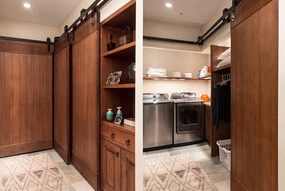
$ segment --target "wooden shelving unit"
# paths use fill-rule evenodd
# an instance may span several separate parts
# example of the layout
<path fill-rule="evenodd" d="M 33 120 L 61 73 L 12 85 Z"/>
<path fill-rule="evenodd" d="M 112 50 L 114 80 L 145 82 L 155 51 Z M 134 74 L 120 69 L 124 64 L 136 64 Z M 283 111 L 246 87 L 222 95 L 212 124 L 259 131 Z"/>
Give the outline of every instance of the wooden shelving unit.
<path fill-rule="evenodd" d="M 106 121 L 106 113 L 108 108 L 112 109 L 115 118 L 117 107 L 122 107 L 123 118 L 133 118 L 135 115 L 135 82 L 129 82 L 124 73 L 128 66 L 135 61 L 135 49 L 136 43 L 135 41 L 136 1 L 132 0 L 121 8 L 104 20 L 101 24 L 101 39 L 100 76 L 101 90 L 100 113 L 101 121 L 100 125 L 101 131 L 101 190 L 119 191 L 120 190 L 135 190 L 135 129 L 134 127 L 122 124 L 120 125 L 116 124 L 112 121 Z M 132 35 L 134 40 L 122 46 L 118 46 L 120 37 L 126 27 L 129 27 Z M 122 71 L 122 73 L 119 84 L 113 85 L 107 85 L 106 82 L 110 73 L 116 72 L 117 71 Z M 110 34 L 113 38 L 112 42 L 116 43 L 116 48 L 108 52 L 107 45 L 110 41 Z"/>
<path fill-rule="evenodd" d="M 202 78 L 193 78 L 177 77 L 145 77 L 142 79 L 147 80 L 210 80 L 210 78 L 209 78 L 210 76 L 206 76 Z"/>

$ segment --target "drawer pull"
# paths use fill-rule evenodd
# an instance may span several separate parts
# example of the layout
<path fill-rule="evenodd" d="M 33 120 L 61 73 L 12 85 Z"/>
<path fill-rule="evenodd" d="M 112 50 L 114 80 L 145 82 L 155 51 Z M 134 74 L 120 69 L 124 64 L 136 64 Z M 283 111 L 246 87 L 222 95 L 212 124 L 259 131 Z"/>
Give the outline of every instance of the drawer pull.
<path fill-rule="evenodd" d="M 130 141 L 129 138 L 126 142 L 127 145 L 130 145 Z"/>
<path fill-rule="evenodd" d="M 119 152 L 117 152 L 115 154 L 117 158 L 119 156 Z"/>
<path fill-rule="evenodd" d="M 111 136 L 111 138 L 114 138 L 114 133 L 112 133 Z"/>

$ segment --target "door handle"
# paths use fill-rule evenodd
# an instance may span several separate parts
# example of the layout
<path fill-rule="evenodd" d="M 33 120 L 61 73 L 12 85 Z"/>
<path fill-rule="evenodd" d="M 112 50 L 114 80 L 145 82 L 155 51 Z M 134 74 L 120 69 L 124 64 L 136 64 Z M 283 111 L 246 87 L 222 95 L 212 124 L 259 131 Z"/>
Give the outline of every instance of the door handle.
<path fill-rule="evenodd" d="M 114 138 L 114 133 L 112 133 L 111 136 L 111 138 Z"/>
<path fill-rule="evenodd" d="M 117 158 L 119 156 L 119 152 L 117 152 L 115 154 Z"/>
<path fill-rule="evenodd" d="M 129 138 L 126 142 L 127 145 L 130 145 L 130 141 Z"/>

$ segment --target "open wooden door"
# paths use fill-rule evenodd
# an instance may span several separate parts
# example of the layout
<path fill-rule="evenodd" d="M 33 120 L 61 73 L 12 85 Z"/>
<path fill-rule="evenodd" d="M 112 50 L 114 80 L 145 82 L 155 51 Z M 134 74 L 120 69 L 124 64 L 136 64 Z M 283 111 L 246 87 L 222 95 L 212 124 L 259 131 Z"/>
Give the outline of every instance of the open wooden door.
<path fill-rule="evenodd" d="M 54 148 L 57 152 L 67 164 L 69 164 L 71 155 L 70 153 L 71 145 L 71 138 L 70 133 L 71 129 L 70 124 L 71 109 L 70 102 L 70 75 L 71 77 L 70 68 L 70 44 L 68 38 L 68 34 L 63 35 L 55 44 L 54 61 Z"/>
<path fill-rule="evenodd" d="M 238 20 L 233 22 L 231 34 L 231 51 L 232 55 L 231 62 L 232 83 L 231 84 L 232 90 L 231 94 L 232 120 L 231 142 L 232 146 L 231 167 L 231 191 L 278 191 L 278 85 L 278 0 L 243 0 L 237 7 L 236 16 Z"/>
<path fill-rule="evenodd" d="M 99 50 L 99 24 L 96 22 L 92 22 L 97 20 L 97 16 L 95 12 L 93 21 L 92 16 L 73 31 L 72 54 L 72 163 L 75 167 L 90 184 L 95 190 L 99 190 L 100 186 L 100 149 L 100 121 L 99 117 L 100 113 L 99 94 L 100 96 L 99 79 L 99 57 L 100 59 Z"/>

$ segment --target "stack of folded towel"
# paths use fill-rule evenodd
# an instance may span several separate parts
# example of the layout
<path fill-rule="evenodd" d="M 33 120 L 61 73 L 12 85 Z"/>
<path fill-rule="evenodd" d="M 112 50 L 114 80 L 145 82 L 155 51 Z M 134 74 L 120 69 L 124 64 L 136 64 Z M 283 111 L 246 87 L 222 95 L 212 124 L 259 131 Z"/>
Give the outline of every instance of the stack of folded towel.
<path fill-rule="evenodd" d="M 147 72 L 147 76 L 150 77 L 154 77 L 154 76 L 158 77 L 156 76 L 163 77 L 167 77 L 167 72 L 166 74 L 167 70 L 164 68 L 153 68 L 149 67 Z"/>

